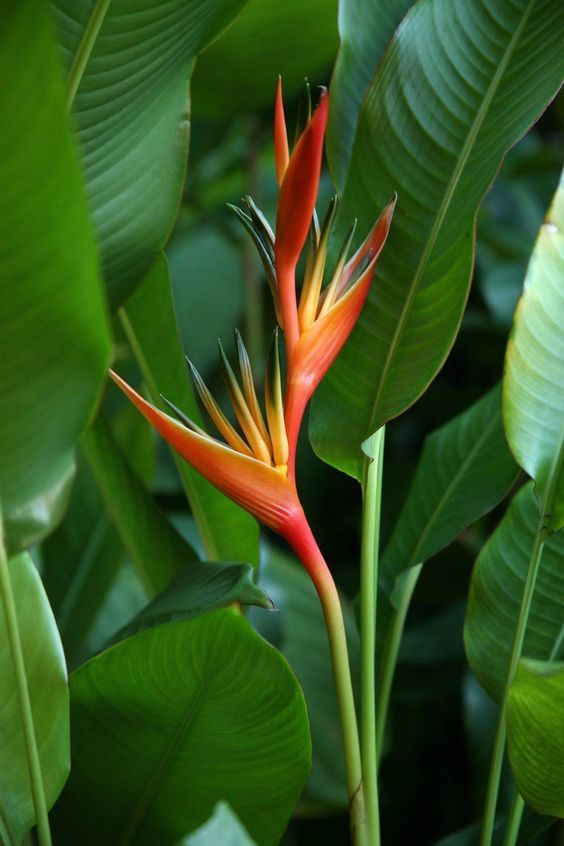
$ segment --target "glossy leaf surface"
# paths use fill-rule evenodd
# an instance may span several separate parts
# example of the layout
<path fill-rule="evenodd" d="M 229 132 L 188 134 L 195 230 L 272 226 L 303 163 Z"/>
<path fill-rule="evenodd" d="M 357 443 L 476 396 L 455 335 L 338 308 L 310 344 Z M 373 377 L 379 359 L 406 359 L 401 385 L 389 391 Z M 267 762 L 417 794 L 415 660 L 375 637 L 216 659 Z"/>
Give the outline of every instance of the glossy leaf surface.
<path fill-rule="evenodd" d="M 545 502 L 548 511 L 545 530 L 556 531 L 564 526 L 564 230 L 564 178 L 563 176 L 541 229 L 527 269 L 524 292 L 517 308 L 507 352 L 503 385 L 504 422 L 509 443 L 519 463 L 536 480 L 538 496 Z"/>
<path fill-rule="evenodd" d="M 502 521 L 480 553 L 473 572 L 464 634 L 467 657 L 474 672 L 485 689 L 498 702 L 503 691 L 515 629 L 535 535 L 539 528 L 539 514 L 532 483 L 527 483 L 512 501 Z M 564 552 L 564 535 L 556 534 L 546 541 L 542 554 L 536 588 L 532 603 L 523 650 L 524 657 L 547 661 L 560 637 L 564 615 L 564 571 L 562 567 Z"/>
<path fill-rule="evenodd" d="M 518 470 L 506 444 L 501 417 L 501 399 L 499 385 L 467 410 L 427 437 L 413 482 L 382 559 L 381 572 L 390 588 L 401 572 L 426 560 L 449 544 L 469 525 L 496 505 L 508 491 L 516 479 Z"/>
<path fill-rule="evenodd" d="M 117 633 L 113 641 L 121 640 L 142 630 L 166 623 L 192 619 L 213 610 L 233 604 L 253 605 L 272 610 L 273 604 L 264 591 L 255 585 L 253 579 L 253 570 L 250 564 L 229 564 L 192 561 L 175 575 L 168 587 Z"/>
<path fill-rule="evenodd" d="M 219 611 L 188 622 L 172 623 L 142 631 L 89 661 L 71 676 L 72 739 L 75 761 L 68 786 L 58 807 L 58 842 L 93 844 L 110 841 L 126 844 L 172 844 L 207 821 L 219 799 L 228 802 L 253 839 L 263 846 L 277 845 L 309 771 L 311 749 L 303 694 L 284 658 L 257 635 L 242 616 L 232 611 Z M 94 801 L 99 813 L 88 813 Z"/>
<path fill-rule="evenodd" d="M 23 554 L 9 560 L 9 571 L 15 603 L 37 745 L 47 805 L 51 807 L 57 798 L 67 778 L 70 766 L 68 689 L 64 655 L 55 621 L 37 571 L 29 555 Z M 6 846 L 18 846 L 34 824 L 35 814 L 29 779 L 20 705 L 6 632 L 6 618 L 0 600 L 0 688 L 2 692 L 0 714 L 0 841 Z"/>
<path fill-rule="evenodd" d="M 68 75 L 69 91 L 77 90 L 71 105 L 77 126 L 92 215 L 102 253 L 105 280 L 111 305 L 117 307 L 144 277 L 169 234 L 178 208 L 184 176 L 189 130 L 188 85 L 196 54 L 226 27 L 243 6 L 245 0 L 145 0 L 132 6 L 128 0 L 114 0 L 105 4 L 83 0 L 54 0 L 59 36 Z"/>
<path fill-rule="evenodd" d="M 523 661 L 520 665 L 516 678 L 510 689 L 508 705 L 508 749 L 512 768 L 520 794 L 533 809 L 542 814 L 564 817 L 564 735 L 562 731 L 562 716 L 564 712 L 564 663 L 547 664 L 543 662 Z"/>
<path fill-rule="evenodd" d="M 330 87 L 331 100 L 327 136 L 327 155 L 330 169 L 336 188 L 342 192 L 344 188 L 361 105 L 365 92 L 389 41 L 406 13 L 413 4 L 415 0 L 379 0 L 370 4 L 362 0 L 341 0 L 339 7 L 339 23 L 340 45 Z"/>
<path fill-rule="evenodd" d="M 194 72 L 193 87 L 193 106 L 195 115 L 224 120 L 228 116 L 240 113 L 243 109 L 272 108 L 278 75 L 282 76 L 286 94 L 293 97 L 300 92 L 306 76 L 312 81 L 326 84 L 338 45 L 337 18 L 337 0 L 283 0 L 251 0 L 225 33 L 200 56 Z"/>
<path fill-rule="evenodd" d="M 13 551 L 28 547 L 50 531 L 61 517 L 73 468 L 73 446 L 91 414 L 109 356 L 109 340 L 94 243 L 74 145 L 65 110 L 63 83 L 51 24 L 44 4 L 35 0 L 3 3 L 0 13 L 0 62 L 3 72 L 0 100 L 2 119 L 0 145 L 0 299 L 2 306 L 0 332 L 0 488 L 7 546 Z M 48 138 L 50 143 L 37 143 L 40 138 Z"/>
<path fill-rule="evenodd" d="M 190 382 L 179 336 L 171 292 L 166 258 L 161 256 L 141 286 L 129 300 L 121 313 L 124 328 L 142 371 L 151 401 L 166 412 L 171 411 L 161 399 L 162 394 L 196 422 L 202 424 L 202 417 Z M 258 564 L 258 525 L 252 517 L 225 497 L 173 450 L 173 456 L 199 530 L 206 553 L 210 559 L 247 561 Z M 202 279 L 186 279 L 185 284 L 200 285 Z"/>
<path fill-rule="evenodd" d="M 415 5 L 407 15 L 386 52 L 364 100 L 344 194 L 341 218 L 345 224 L 358 216 L 360 237 L 367 231 L 395 190 L 399 194 L 390 235 L 357 328 L 314 401 L 311 435 L 317 453 L 328 462 L 359 478 L 360 472 L 360 444 L 389 419 L 402 413 L 426 388 L 443 363 L 454 341 L 466 302 L 473 264 L 476 210 L 491 183 L 507 149 L 522 136 L 556 92 L 561 81 L 561 40 L 564 29 L 564 7 L 551 1 L 507 0 L 433 0 Z"/>

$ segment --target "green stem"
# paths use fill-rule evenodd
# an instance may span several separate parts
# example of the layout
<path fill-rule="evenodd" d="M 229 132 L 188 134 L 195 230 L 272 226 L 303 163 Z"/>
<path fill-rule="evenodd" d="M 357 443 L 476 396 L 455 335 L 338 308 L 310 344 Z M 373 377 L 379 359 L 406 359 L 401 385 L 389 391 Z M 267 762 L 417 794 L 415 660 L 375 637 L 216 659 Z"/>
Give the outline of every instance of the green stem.
<path fill-rule="evenodd" d="M 362 764 L 368 833 L 370 846 L 380 846 L 380 829 L 377 766 L 377 748 L 375 673 L 376 627 L 378 572 L 382 475 L 385 429 L 381 427 L 370 439 L 367 445 L 363 485 L 363 507 L 362 528 L 360 609 L 361 635 L 361 740 Z"/>
<path fill-rule="evenodd" d="M 97 0 L 93 9 L 74 57 L 69 73 L 67 83 L 68 90 L 67 103 L 68 111 L 71 110 L 75 97 L 86 67 L 105 17 L 111 0 Z"/>
<path fill-rule="evenodd" d="M 52 842 L 48 817 L 48 813 L 32 711 L 23 652 L 18 624 L 15 600 L 13 594 L 8 562 L 4 546 L 1 522 L 0 518 L 0 600 L 3 608 L 8 645 L 10 650 L 19 704 L 22 729 L 27 761 L 33 805 L 34 805 L 38 837 L 40 846 L 52 846 Z"/>
<path fill-rule="evenodd" d="M 515 846 L 517 840 L 525 803 L 517 790 L 515 790 L 507 819 L 505 832 L 502 846 Z"/>
<path fill-rule="evenodd" d="M 329 644 L 338 705 L 342 730 L 351 822 L 352 839 L 355 846 L 371 846 L 367 830 L 360 746 L 353 689 L 343 616 L 339 596 L 334 580 L 304 516 L 296 532 L 287 538 L 307 570 L 317 591 L 324 615 Z"/>
<path fill-rule="evenodd" d="M 403 573 L 398 581 L 397 602 L 388 626 L 387 635 L 383 650 L 376 715 L 376 741 L 378 764 L 381 759 L 391 691 L 397 664 L 398 656 L 408 611 L 414 590 L 420 575 L 423 564 L 421 563 Z"/>
<path fill-rule="evenodd" d="M 540 565 L 541 557 L 544 544 L 543 525 L 546 511 L 542 508 L 538 529 L 536 533 L 530 560 L 509 662 L 509 666 L 500 707 L 488 782 L 483 822 L 480 842 L 480 846 L 491 846 L 500 781 L 503 763 L 507 730 L 507 706 L 510 687 L 515 678 L 522 652 L 528 619 Z"/>

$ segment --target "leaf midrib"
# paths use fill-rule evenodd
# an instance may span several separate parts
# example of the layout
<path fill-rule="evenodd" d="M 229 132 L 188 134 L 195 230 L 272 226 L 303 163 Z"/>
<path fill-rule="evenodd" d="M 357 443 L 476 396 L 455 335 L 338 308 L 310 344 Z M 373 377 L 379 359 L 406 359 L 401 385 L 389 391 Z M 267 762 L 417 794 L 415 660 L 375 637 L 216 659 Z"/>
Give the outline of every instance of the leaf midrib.
<path fill-rule="evenodd" d="M 494 75 L 466 138 L 448 183 L 432 227 L 429 238 L 423 251 L 420 262 L 416 269 L 413 281 L 396 327 L 382 371 L 374 400 L 368 430 L 372 431 L 389 372 L 393 363 L 405 325 L 411 313 L 417 292 L 438 237 L 463 170 L 467 162 L 503 75 L 515 49 L 536 0 L 531 0 L 521 20 Z"/>
<path fill-rule="evenodd" d="M 155 798 L 169 770 L 170 765 L 179 747 L 182 743 L 199 709 L 207 686 L 205 681 L 201 681 L 194 700 L 180 722 L 177 730 L 161 757 L 146 787 L 132 811 L 128 823 L 120 840 L 121 846 L 129 846 L 140 826 L 148 810 Z"/>

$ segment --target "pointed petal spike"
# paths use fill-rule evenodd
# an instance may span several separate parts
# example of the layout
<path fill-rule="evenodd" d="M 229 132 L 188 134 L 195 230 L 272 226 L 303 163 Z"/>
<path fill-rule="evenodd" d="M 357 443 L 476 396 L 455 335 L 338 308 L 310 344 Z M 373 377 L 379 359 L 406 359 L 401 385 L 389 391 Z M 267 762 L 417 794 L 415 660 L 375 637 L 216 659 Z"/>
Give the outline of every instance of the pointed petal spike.
<path fill-rule="evenodd" d="M 190 369 L 195 388 L 207 412 L 218 430 L 232 448 L 246 455 L 252 455 L 252 452 L 221 410 L 198 371 L 189 359 L 185 358 L 188 364 Z"/>
<path fill-rule="evenodd" d="M 254 202 L 250 195 L 246 195 L 244 198 L 244 202 L 249 210 L 250 216 L 257 230 L 264 236 L 264 240 L 274 248 L 274 234 L 267 219 L 263 213 Z"/>
<path fill-rule="evenodd" d="M 161 398 L 179 420 L 188 428 L 204 437 L 211 437 L 208 433 L 191 419 L 174 404 L 161 394 Z"/>
<path fill-rule="evenodd" d="M 300 137 L 311 118 L 312 109 L 311 90 L 307 76 L 304 80 L 304 85 L 302 90 L 302 94 L 298 108 L 297 120 L 296 125 L 294 141 L 294 146 L 296 145 Z"/>
<path fill-rule="evenodd" d="M 272 459 L 271 453 L 269 448 L 263 439 L 246 402 L 220 341 L 218 340 L 222 373 L 236 417 L 251 449 L 255 456 L 261 461 L 270 464 Z"/>
<path fill-rule="evenodd" d="M 265 423 L 256 392 L 252 372 L 250 361 L 245 345 L 238 330 L 236 328 L 235 333 L 239 364 L 244 396 L 248 407 L 259 431 L 261 435 L 271 454 L 272 447 L 269 433 Z"/>
<path fill-rule="evenodd" d="M 273 450 L 275 464 L 281 468 L 288 464 L 289 451 L 288 442 L 284 418 L 284 407 L 278 343 L 278 330 L 276 329 L 273 336 L 268 358 L 265 385 L 265 403 Z"/>
<path fill-rule="evenodd" d="M 318 248 L 309 274 L 305 274 L 298 312 L 301 332 L 307 331 L 315 321 L 323 279 L 330 237 L 338 206 L 338 196 L 334 195 L 329 205 L 318 241 Z"/>
<path fill-rule="evenodd" d="M 351 243 L 356 229 L 357 219 L 355 219 L 348 232 L 338 257 L 333 276 L 320 301 L 320 307 L 318 317 L 320 317 L 327 313 L 336 300 L 341 289 L 341 281 Z"/>

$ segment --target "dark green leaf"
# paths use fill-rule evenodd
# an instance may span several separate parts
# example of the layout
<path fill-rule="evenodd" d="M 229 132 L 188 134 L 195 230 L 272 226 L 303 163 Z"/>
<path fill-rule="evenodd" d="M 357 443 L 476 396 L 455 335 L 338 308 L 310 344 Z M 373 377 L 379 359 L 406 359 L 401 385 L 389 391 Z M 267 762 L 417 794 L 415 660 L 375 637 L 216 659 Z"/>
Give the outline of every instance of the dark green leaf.
<path fill-rule="evenodd" d="M 89 192 L 91 209 L 101 249 L 109 300 L 114 307 L 121 303 L 146 274 L 169 233 L 178 209 L 184 177 L 189 127 L 188 84 L 196 55 L 225 28 L 244 5 L 245 0 L 143 0 L 132 7 L 128 0 L 110 0 L 104 15 L 101 3 L 88 0 L 53 0 L 64 58 L 69 71 L 69 94 L 78 128 L 83 165 Z M 87 63 L 81 68 L 80 57 Z"/>
<path fill-rule="evenodd" d="M 36 0 L 3 3 L 0 12 L 0 64 L 3 70 L 0 97 L 2 128 L 0 135 L 0 362 L 0 484 L 7 545 L 13 551 L 30 546 L 52 529 L 62 515 L 73 470 L 73 446 L 92 412 L 109 356 L 109 339 L 95 251 L 76 155 L 66 115 L 58 54 L 45 4 Z"/>
<path fill-rule="evenodd" d="M 564 275 L 564 176 L 541 228 L 527 271 L 524 293 L 517 307 L 506 359 L 503 386 L 503 404 L 504 422 L 509 443 L 519 463 L 536 480 L 538 493 L 547 512 L 545 531 L 556 531 L 564 526 L 564 332 L 564 287 L 562 283 Z"/>
<path fill-rule="evenodd" d="M 143 374 L 151 400 L 165 411 L 170 411 L 160 396 L 165 396 L 196 422 L 202 423 L 201 415 L 188 377 L 179 337 L 170 288 L 166 258 L 162 255 L 137 292 L 130 299 L 121 313 L 123 324 Z M 220 493 L 173 451 L 173 455 L 193 512 L 207 556 L 211 559 L 240 560 L 258 563 L 258 526 L 254 519 Z"/>
<path fill-rule="evenodd" d="M 140 577 L 150 595 L 158 593 L 167 586 L 173 574 L 185 565 L 197 558 L 196 553 L 172 526 L 154 502 L 117 443 L 105 418 L 100 415 L 93 426 L 83 436 L 81 446 L 109 513 L 125 547 L 138 569 Z"/>
<path fill-rule="evenodd" d="M 301 89 L 305 76 L 311 80 L 327 83 L 331 67 L 338 45 L 337 19 L 337 0 L 283 0 L 251 0 L 230 28 L 198 59 L 193 82 L 193 109 L 196 116 L 214 117 L 222 120 L 243 110 L 273 105 L 278 75 L 282 75 L 285 95 L 295 96 Z"/>
<path fill-rule="evenodd" d="M 313 748 L 313 769 L 301 799 L 300 807 L 304 813 L 317 813 L 337 808 L 346 808 L 348 803 L 340 722 L 331 665 L 331 661 L 324 619 L 319 599 L 311 581 L 303 567 L 290 557 L 273 548 L 260 570 L 260 585 L 265 589 L 280 612 L 279 616 L 251 612 L 251 618 L 261 632 L 283 652 L 302 684 L 310 716 Z M 354 667 L 358 670 L 359 650 L 358 635 L 351 606 L 342 598 L 348 642 Z"/>
<path fill-rule="evenodd" d="M 36 739 L 47 805 L 51 807 L 57 798 L 67 778 L 70 766 L 68 689 L 64 656 L 55 621 L 37 571 L 29 555 L 23 554 L 9 561 L 9 572 L 14 597 Z M 6 620 L 0 599 L 0 687 L 2 694 L 0 729 L 0 841 L 6 846 L 20 846 L 22 839 L 35 823 L 34 804 L 29 780 L 27 758 L 22 728 L 20 704 L 15 681 L 11 654 L 6 634 Z"/>
<path fill-rule="evenodd" d="M 472 579 L 465 628 L 465 644 L 468 659 L 473 670 L 484 687 L 496 701 L 500 701 L 506 678 L 513 639 L 535 535 L 539 527 L 539 512 L 531 482 L 524 486 L 512 501 L 502 521 L 482 550 L 476 563 Z M 564 536 L 557 534 L 547 540 L 544 546 L 524 643 L 523 656 L 547 661 L 560 636 L 564 617 L 564 571 L 562 564 L 564 553 Z"/>
<path fill-rule="evenodd" d="M 401 572 L 426 560 L 452 542 L 466 527 L 493 508 L 507 492 L 516 479 L 518 469 L 506 445 L 501 418 L 500 390 L 497 386 L 467 410 L 430 435 L 426 440 L 415 477 L 382 559 L 381 571 L 390 589 Z"/>
<path fill-rule="evenodd" d="M 166 623 L 192 619 L 213 610 L 237 603 L 245 605 L 255 605 L 265 609 L 272 610 L 274 606 L 266 593 L 253 583 L 253 567 L 249 564 L 224 563 L 192 561 L 175 575 L 166 589 L 141 611 L 111 639 L 113 643 L 132 635 L 141 630 Z"/>
<path fill-rule="evenodd" d="M 564 817 L 564 734 L 562 730 L 562 722 L 564 711 L 564 664 L 527 661 L 522 661 L 515 680 L 510 689 L 507 714 L 508 748 L 512 768 L 520 794 L 533 809 L 542 814 Z"/>
<path fill-rule="evenodd" d="M 172 844 L 207 821 L 218 801 L 227 801 L 254 840 L 263 846 L 277 845 L 309 771 L 311 750 L 305 704 L 301 690 L 283 657 L 255 633 L 244 618 L 234 611 L 219 611 L 187 622 L 171 623 L 142 631 L 89 661 L 71 676 L 72 741 L 74 753 L 73 772 L 58 808 L 58 843 L 97 844 L 108 842 L 154 846 Z"/>
<path fill-rule="evenodd" d="M 331 83 L 331 96 L 327 135 L 327 156 L 334 183 L 340 192 L 344 188 L 362 100 L 367 88 L 387 45 L 408 9 L 413 5 L 414 0 L 379 0 L 371 3 L 364 0 L 341 0 L 339 10 L 339 20 L 340 46 Z"/>
<path fill-rule="evenodd" d="M 352 475 L 360 476 L 361 443 L 389 419 L 402 413 L 424 391 L 444 361 L 455 338 L 467 298 L 473 263 L 476 211 L 508 148 L 515 144 L 551 99 L 561 82 L 561 43 L 564 30 L 564 6 L 549 0 L 458 0 L 429 0 L 413 6 L 394 37 L 369 88 L 362 107 L 342 205 L 343 227 L 358 216 L 360 236 L 367 231 L 395 190 L 399 194 L 391 232 L 376 273 L 376 278 L 354 334 L 317 395 L 312 418 L 312 439 L 319 456 Z"/>

